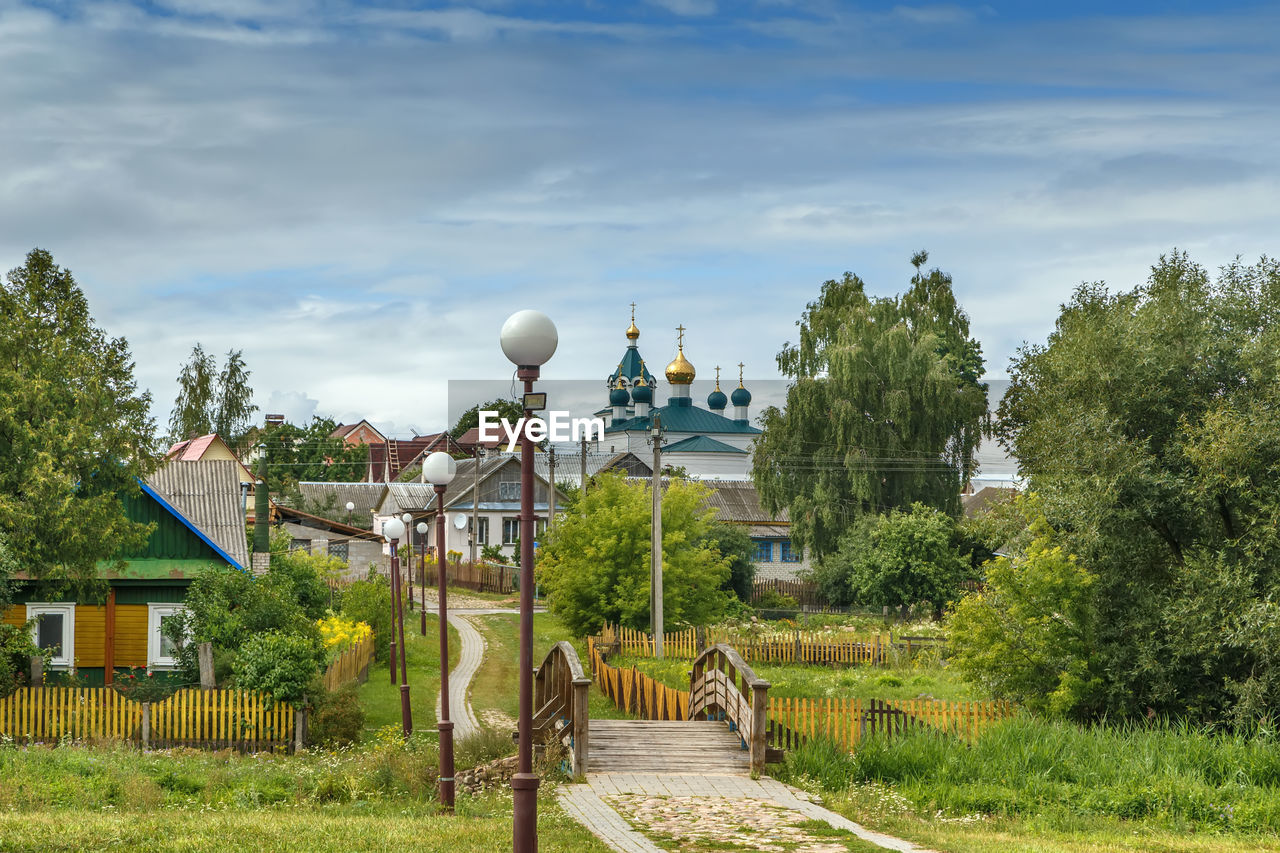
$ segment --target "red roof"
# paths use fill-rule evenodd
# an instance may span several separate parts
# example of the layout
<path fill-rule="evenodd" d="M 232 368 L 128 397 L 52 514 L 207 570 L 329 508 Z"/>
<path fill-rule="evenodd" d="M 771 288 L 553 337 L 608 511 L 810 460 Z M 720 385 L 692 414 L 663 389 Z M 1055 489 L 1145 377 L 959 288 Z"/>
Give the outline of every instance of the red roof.
<path fill-rule="evenodd" d="M 167 458 L 182 461 L 199 461 L 212 443 L 218 437 L 215 433 L 175 443 L 168 451 Z"/>
<path fill-rule="evenodd" d="M 479 438 L 479 427 L 473 427 L 465 432 L 456 439 L 458 445 L 467 450 L 472 450 L 478 446 L 482 446 L 486 448 L 496 448 L 504 445 L 505 442 L 500 438 L 490 441 L 481 442 Z"/>

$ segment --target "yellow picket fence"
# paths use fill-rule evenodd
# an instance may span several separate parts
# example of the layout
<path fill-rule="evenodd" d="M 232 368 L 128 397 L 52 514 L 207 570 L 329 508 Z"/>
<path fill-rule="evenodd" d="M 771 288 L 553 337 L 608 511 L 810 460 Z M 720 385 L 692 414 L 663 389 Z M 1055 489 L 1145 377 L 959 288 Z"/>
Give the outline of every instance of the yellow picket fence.
<path fill-rule="evenodd" d="M 588 638 L 588 652 L 593 679 L 602 692 L 621 710 L 647 720 L 683 721 L 689 719 L 689 691 L 681 691 L 662 684 L 633 668 L 627 670 L 612 666 L 605 662 L 596 647 L 594 638 Z"/>
<path fill-rule="evenodd" d="M 900 733 L 908 729 L 926 726 L 970 740 L 979 736 L 984 729 L 1016 714 L 1016 708 L 1010 703 L 998 700 L 979 702 L 950 702 L 920 699 L 902 700 L 868 700 L 845 698 L 823 698 L 819 699 L 770 696 L 768 702 L 769 725 L 767 738 L 770 745 L 791 748 L 815 736 L 830 738 L 851 752 L 864 736 L 873 732 Z"/>
<path fill-rule="evenodd" d="M 248 752 L 289 749 L 293 746 L 295 710 L 287 703 L 271 703 L 264 695 L 250 691 L 181 689 L 160 702 L 142 703 L 131 701 L 112 688 L 22 687 L 0 701 L 0 734 L 24 742 L 55 742 L 63 738 L 133 741 L 147 747 L 189 746 L 207 748 L 230 748 Z"/>
<path fill-rule="evenodd" d="M 367 677 L 368 668 L 373 657 L 374 647 L 373 637 L 370 635 L 347 650 L 330 664 L 326 670 L 323 679 L 325 688 L 330 691 L 334 691 L 347 684 L 358 681 L 362 683 Z"/>
<path fill-rule="evenodd" d="M 866 638 L 835 638 L 812 632 L 796 631 L 789 635 L 753 636 L 715 627 L 703 629 L 703 647 L 720 643 L 733 646 L 746 662 L 763 662 L 846 665 L 872 665 L 884 662 L 889 645 L 879 634 Z M 616 644 L 622 655 L 650 658 L 654 653 L 653 637 L 645 632 L 621 626 L 606 624 L 602 628 L 601 643 Z M 693 660 L 700 652 L 698 629 L 690 628 L 682 631 L 663 633 L 664 657 Z"/>

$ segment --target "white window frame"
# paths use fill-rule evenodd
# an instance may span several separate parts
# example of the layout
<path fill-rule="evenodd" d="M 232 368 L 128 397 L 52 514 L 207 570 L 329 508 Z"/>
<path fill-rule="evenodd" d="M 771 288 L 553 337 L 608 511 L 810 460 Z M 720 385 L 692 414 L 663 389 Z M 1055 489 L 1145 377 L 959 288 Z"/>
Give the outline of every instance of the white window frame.
<path fill-rule="evenodd" d="M 26 605 L 28 621 L 44 613 L 64 615 L 63 626 L 64 636 L 59 655 L 53 657 L 50 663 L 50 668 L 73 669 L 75 660 L 74 647 L 75 627 L 74 623 L 75 603 L 69 602 L 31 602 Z M 38 624 L 32 627 L 32 643 L 38 642 Z"/>
<path fill-rule="evenodd" d="M 503 546 L 514 545 L 518 539 L 520 530 L 518 517 L 503 517 L 503 537 Z M 509 541 L 507 534 L 511 528 L 507 522 L 515 522 L 515 534 Z"/>
<path fill-rule="evenodd" d="M 176 657 L 167 657 L 162 655 L 162 638 L 160 633 L 161 621 L 164 616 L 169 616 L 187 611 L 185 605 L 176 603 L 148 603 L 148 670 L 161 670 L 177 668 L 179 662 Z"/>

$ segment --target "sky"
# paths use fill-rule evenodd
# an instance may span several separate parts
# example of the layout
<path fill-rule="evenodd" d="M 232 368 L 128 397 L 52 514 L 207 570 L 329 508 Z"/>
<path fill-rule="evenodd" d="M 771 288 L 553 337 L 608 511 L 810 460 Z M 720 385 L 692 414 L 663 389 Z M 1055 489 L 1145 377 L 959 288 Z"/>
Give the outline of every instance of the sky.
<path fill-rule="evenodd" d="M 1179 248 L 1207 267 L 1274 254 L 1280 213 L 1279 9 L 1273 4 L 1120 2 L 940 4 L 697 0 L 442 3 L 323 0 L 0 0 L 0 265 L 13 269 L 37 245 L 74 273 L 100 326 L 127 338 L 162 432 L 174 400 L 178 371 L 197 342 L 216 354 L 242 349 L 262 413 L 369 420 L 396 437 L 446 427 L 449 380 L 511 378 L 497 339 L 503 320 L 518 308 L 542 309 L 557 323 L 561 344 L 544 377 L 601 380 L 617 365 L 634 301 L 642 351 L 656 374 L 675 353 L 677 324 L 701 380 L 743 361 L 748 384 L 779 379 L 775 358 L 823 282 L 852 270 L 879 296 L 906 288 L 917 249 L 950 275 L 993 377 L 1003 377 L 1020 344 L 1044 342 L 1061 305 L 1083 280 L 1133 288 L 1162 254 Z"/>

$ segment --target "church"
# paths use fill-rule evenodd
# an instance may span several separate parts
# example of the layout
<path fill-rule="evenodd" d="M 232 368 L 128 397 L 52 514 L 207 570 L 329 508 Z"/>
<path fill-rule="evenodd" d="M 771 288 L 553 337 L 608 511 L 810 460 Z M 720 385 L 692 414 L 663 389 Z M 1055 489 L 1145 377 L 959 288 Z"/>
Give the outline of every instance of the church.
<path fill-rule="evenodd" d="M 635 323 L 633 302 L 631 323 L 625 332 L 628 344 L 616 369 L 607 378 L 608 407 L 595 413 L 605 419 L 606 429 L 600 445 L 618 453 L 629 452 L 646 461 L 652 459 L 652 426 L 656 415 L 662 431 L 662 460 L 664 467 L 683 468 L 690 477 L 706 480 L 749 480 L 751 475 L 751 447 L 760 430 L 749 424 L 750 392 L 743 386 L 741 362 L 738 385 L 728 396 L 720 389 L 719 366 L 716 370 L 716 388 L 708 395 L 705 408 L 695 405 L 690 392 L 697 371 L 683 353 L 684 326 L 677 327 L 678 356 L 665 367 L 665 378 L 670 389 L 665 405 L 660 404 L 657 379 L 647 368 L 637 346 L 640 332 Z"/>

